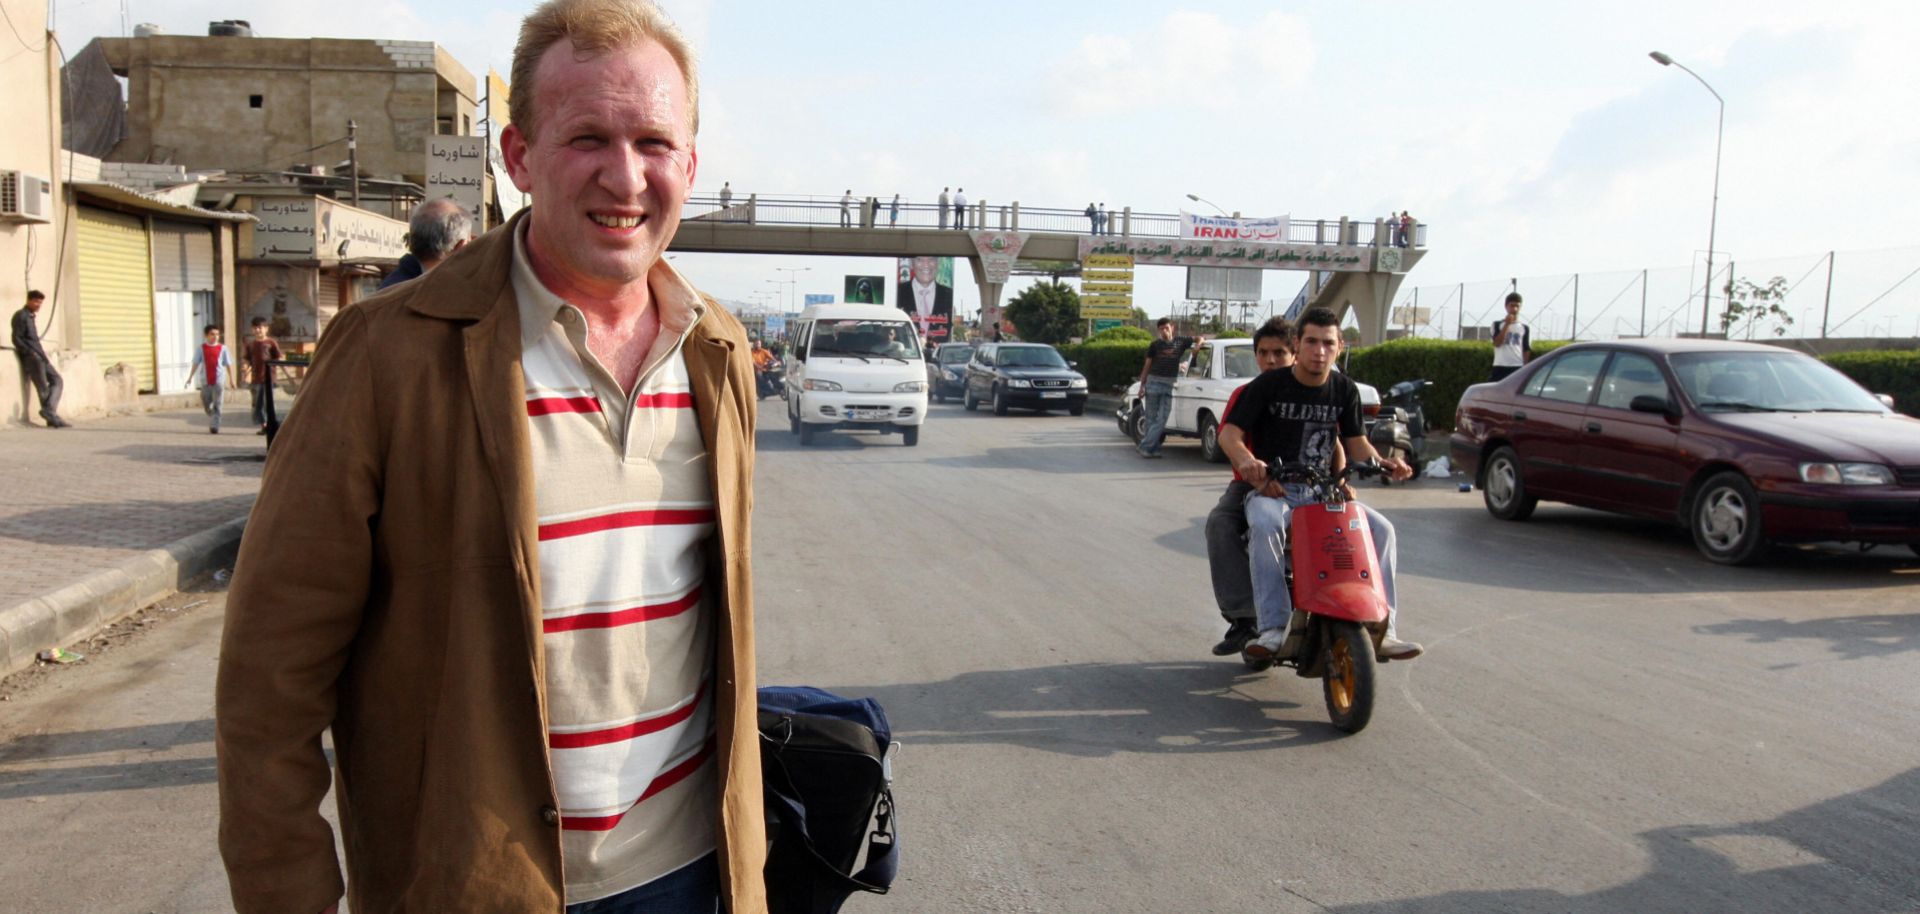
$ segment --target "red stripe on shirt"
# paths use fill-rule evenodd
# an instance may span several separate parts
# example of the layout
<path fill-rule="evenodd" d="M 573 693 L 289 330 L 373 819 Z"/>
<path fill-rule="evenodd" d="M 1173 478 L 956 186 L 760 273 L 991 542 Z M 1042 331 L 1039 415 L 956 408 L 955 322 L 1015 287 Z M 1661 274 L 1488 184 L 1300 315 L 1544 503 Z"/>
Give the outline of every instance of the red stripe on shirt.
<path fill-rule="evenodd" d="M 617 826 L 626 813 L 652 797 L 670 788 L 699 770 L 714 755 L 715 741 L 710 736 L 701 749 L 692 757 L 655 777 L 638 800 L 626 810 L 614 815 L 589 817 L 563 816 L 562 828 L 567 830 L 590 831 L 609 831 Z"/>
<path fill-rule="evenodd" d="M 693 400 L 690 392 L 664 392 L 666 393 L 649 394 L 643 393 L 636 396 L 634 402 L 635 408 L 646 409 L 650 408 L 657 409 L 693 408 Z"/>
<path fill-rule="evenodd" d="M 684 707 L 655 717 L 601 730 L 550 734 L 549 743 L 551 749 L 576 749 L 629 740 L 660 731 L 689 719 L 697 709 L 704 694 L 704 689 Z"/>
<path fill-rule="evenodd" d="M 560 413 L 595 413 L 602 412 L 601 404 L 596 397 L 548 397 L 527 400 L 527 410 L 529 417 Z"/>
<path fill-rule="evenodd" d="M 568 521 L 540 525 L 538 531 L 539 540 L 544 541 L 632 527 L 651 526 L 689 525 L 714 522 L 716 512 L 711 508 L 695 509 L 669 509 L 626 511 Z"/>
<path fill-rule="evenodd" d="M 697 587 L 683 597 L 664 603 L 645 605 L 609 612 L 587 613 L 552 618 L 543 620 L 543 632 L 549 634 L 586 629 L 604 629 L 668 618 L 682 613 L 698 604 L 702 590 Z"/>

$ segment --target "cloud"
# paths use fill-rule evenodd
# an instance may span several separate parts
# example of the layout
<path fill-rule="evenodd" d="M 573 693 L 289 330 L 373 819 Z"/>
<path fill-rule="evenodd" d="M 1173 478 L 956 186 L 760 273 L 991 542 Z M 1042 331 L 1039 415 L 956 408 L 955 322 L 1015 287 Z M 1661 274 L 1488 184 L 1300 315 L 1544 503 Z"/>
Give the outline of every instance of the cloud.
<path fill-rule="evenodd" d="M 1270 12 L 1250 22 L 1236 22 L 1212 13 L 1181 10 L 1169 14 L 1149 31 L 1130 35 L 1098 34 L 1088 35 L 1045 77 L 1052 106 L 1063 113 L 1081 117 L 1179 107 L 1221 110 L 1237 108 L 1305 85 L 1313 66 L 1315 53 L 1311 32 L 1304 19 L 1281 12 Z"/>

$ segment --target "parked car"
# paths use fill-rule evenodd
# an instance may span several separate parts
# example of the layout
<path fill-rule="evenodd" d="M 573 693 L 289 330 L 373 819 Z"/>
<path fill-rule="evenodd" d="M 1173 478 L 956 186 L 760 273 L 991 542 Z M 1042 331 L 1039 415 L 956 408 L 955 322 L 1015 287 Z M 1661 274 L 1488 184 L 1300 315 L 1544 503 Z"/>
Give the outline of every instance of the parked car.
<path fill-rule="evenodd" d="M 977 345 L 967 366 L 962 398 L 965 409 L 974 410 L 983 402 L 990 403 L 996 415 L 1005 415 L 1010 408 L 1045 410 L 1064 409 L 1076 417 L 1084 413 L 1088 392 L 1087 380 L 1050 345 L 1030 343 L 987 343 Z"/>
<path fill-rule="evenodd" d="M 937 345 L 926 362 L 929 392 L 936 402 L 945 403 L 949 397 L 961 397 L 965 387 L 967 363 L 972 359 L 974 345 L 964 342 L 950 342 Z"/>
<path fill-rule="evenodd" d="M 1208 339 L 1192 347 L 1175 383 L 1172 406 L 1167 425 L 1167 436 L 1199 437 L 1203 459 L 1222 463 L 1226 457 L 1218 442 L 1219 423 L 1224 421 L 1226 403 L 1236 390 L 1259 374 L 1252 339 Z M 1136 443 L 1145 435 L 1144 397 L 1137 381 L 1128 386 L 1116 416 L 1120 430 Z M 1358 382 L 1365 422 L 1370 426 L 1380 410 L 1380 398 L 1376 387 Z"/>
<path fill-rule="evenodd" d="M 1666 520 L 1686 526 L 1700 552 L 1715 563 L 1746 564 L 1760 559 L 1768 542 L 1841 541 L 1906 544 L 1920 555 L 1920 421 L 1901 415 L 1840 372 L 1804 354 L 1761 344 L 1692 340 L 1639 340 L 1564 346 L 1497 383 L 1473 385 L 1462 395 L 1450 444 L 1452 460 L 1475 478 L 1490 513 L 1501 519 L 1524 520 L 1541 499 Z"/>

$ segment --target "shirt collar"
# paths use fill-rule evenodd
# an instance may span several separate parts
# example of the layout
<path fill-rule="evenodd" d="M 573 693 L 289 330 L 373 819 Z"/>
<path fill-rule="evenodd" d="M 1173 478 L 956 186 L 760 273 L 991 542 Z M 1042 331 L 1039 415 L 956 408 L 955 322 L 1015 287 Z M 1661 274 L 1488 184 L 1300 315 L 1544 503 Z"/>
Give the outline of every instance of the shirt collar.
<path fill-rule="evenodd" d="M 573 305 L 545 287 L 532 268 L 524 240 L 531 220 L 522 220 L 513 235 L 511 280 L 519 308 L 523 347 L 531 345 L 541 338 L 563 308 Z M 658 309 L 662 337 L 680 337 L 703 316 L 706 306 L 697 292 L 663 256 L 649 271 L 648 281 L 653 307 Z"/>

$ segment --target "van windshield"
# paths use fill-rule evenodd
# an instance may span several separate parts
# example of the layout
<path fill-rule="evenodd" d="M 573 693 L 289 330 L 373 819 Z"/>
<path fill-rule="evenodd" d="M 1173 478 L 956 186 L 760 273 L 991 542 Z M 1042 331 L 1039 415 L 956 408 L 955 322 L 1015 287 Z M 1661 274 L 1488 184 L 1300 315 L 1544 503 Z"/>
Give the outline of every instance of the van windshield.
<path fill-rule="evenodd" d="M 922 358 L 913 326 L 909 322 L 854 319 L 822 319 L 815 322 L 810 351 L 812 356 L 838 357 L 871 359 L 876 357 L 909 360 Z"/>

